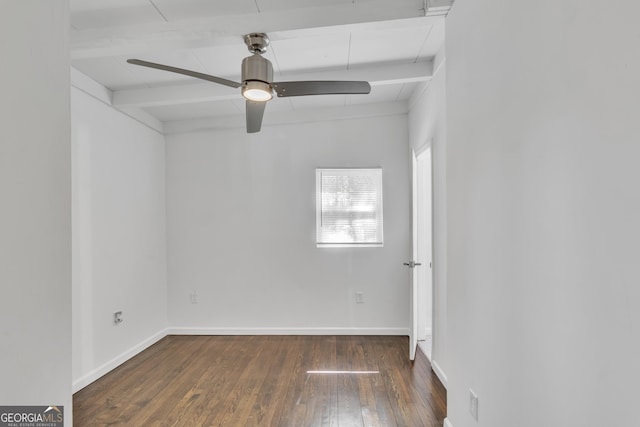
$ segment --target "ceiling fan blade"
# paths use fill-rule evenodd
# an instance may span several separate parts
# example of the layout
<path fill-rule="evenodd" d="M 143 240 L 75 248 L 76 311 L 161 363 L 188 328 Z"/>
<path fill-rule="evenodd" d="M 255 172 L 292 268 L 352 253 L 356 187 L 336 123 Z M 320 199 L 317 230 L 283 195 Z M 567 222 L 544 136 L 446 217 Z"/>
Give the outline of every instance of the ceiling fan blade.
<path fill-rule="evenodd" d="M 214 76 L 189 70 L 179 68 L 145 61 L 136 59 L 128 59 L 127 62 L 131 64 L 162 70 L 185 75 L 209 81 L 231 87 L 238 88 L 242 86 L 242 84 L 237 82 Z"/>
<path fill-rule="evenodd" d="M 256 101 L 246 100 L 246 123 L 247 133 L 255 133 L 260 131 L 265 108 L 266 106 L 266 101 Z"/>
<path fill-rule="evenodd" d="M 309 95 L 340 94 L 366 94 L 370 93 L 371 87 L 369 83 L 365 81 L 291 81 L 289 82 L 275 82 L 271 85 L 279 97 L 285 97 Z"/>

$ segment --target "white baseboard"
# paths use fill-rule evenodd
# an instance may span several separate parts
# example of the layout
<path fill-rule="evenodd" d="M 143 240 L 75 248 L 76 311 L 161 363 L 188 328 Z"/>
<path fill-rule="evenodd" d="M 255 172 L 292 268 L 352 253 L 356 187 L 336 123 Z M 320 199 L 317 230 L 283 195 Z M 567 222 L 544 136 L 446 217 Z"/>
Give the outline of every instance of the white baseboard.
<path fill-rule="evenodd" d="M 174 327 L 167 330 L 167 335 L 383 335 L 408 336 L 408 329 L 404 328 L 213 328 L 191 327 Z"/>
<path fill-rule="evenodd" d="M 449 420 L 447 419 L 449 418 L 445 418 L 444 421 L 444 422 L 443 426 L 446 427 L 453 427 L 453 426 Z"/>
<path fill-rule="evenodd" d="M 447 377 L 446 375 L 435 360 L 432 360 L 431 363 L 432 368 L 441 382 L 445 388 L 446 390 L 447 386 Z"/>
<path fill-rule="evenodd" d="M 168 335 L 168 330 L 164 329 L 143 341 L 137 345 L 129 349 L 80 378 L 76 380 L 72 383 L 72 393 L 75 393 L 98 379 L 109 372 L 133 357 Z"/>

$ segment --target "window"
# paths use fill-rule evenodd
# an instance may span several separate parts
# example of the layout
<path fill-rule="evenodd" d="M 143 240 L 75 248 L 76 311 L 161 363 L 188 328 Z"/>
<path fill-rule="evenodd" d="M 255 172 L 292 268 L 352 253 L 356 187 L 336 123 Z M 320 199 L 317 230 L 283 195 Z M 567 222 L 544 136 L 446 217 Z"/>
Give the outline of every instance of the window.
<path fill-rule="evenodd" d="M 316 169 L 316 212 L 317 246 L 321 247 L 334 246 L 338 247 L 349 246 L 383 246 L 382 168 L 376 168 L 374 169 Z"/>

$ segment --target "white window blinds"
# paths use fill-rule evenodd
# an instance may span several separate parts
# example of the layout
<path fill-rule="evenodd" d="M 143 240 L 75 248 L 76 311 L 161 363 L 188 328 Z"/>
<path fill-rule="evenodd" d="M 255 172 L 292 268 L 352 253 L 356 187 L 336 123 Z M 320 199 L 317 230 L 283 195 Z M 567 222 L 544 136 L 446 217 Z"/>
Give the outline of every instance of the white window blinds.
<path fill-rule="evenodd" d="M 317 229 L 317 246 L 383 246 L 382 168 L 374 169 L 316 169 L 316 175 L 317 213 L 316 217 Z"/>

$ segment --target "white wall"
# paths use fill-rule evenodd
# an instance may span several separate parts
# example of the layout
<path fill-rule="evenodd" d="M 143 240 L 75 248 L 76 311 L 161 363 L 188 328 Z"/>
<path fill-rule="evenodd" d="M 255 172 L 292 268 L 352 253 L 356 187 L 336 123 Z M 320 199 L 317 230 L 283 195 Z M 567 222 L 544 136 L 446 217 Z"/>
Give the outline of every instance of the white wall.
<path fill-rule="evenodd" d="M 640 84 L 639 25 L 640 5 L 636 2 L 609 2 L 605 9 L 579 0 L 523 2 L 490 1 L 457 1 L 447 20 L 448 214 L 449 245 L 448 262 L 448 418 L 454 427 L 480 426 L 503 427 L 638 425 L 637 399 L 640 380 L 640 313 L 639 226 L 640 210 L 640 124 Z M 479 422 L 470 419 L 468 389 L 473 388 L 479 396 Z"/>
<path fill-rule="evenodd" d="M 73 230 L 73 390 L 79 389 L 163 336 L 167 326 L 166 279 L 165 149 L 163 136 L 117 111 L 81 90 L 72 88 Z M 112 322 L 115 311 L 123 311 L 123 323 L 117 326 Z"/>
<path fill-rule="evenodd" d="M 446 182 L 446 78 L 445 55 L 443 48 L 435 58 L 434 74 L 432 79 L 421 86 L 410 99 L 409 126 L 409 134 L 411 147 L 418 152 L 425 146 L 430 145 L 432 150 L 433 226 L 433 279 L 434 293 L 432 366 L 444 384 L 447 384 L 446 372 L 448 367 L 447 356 L 447 217 Z"/>
<path fill-rule="evenodd" d="M 402 265 L 409 257 L 409 220 L 410 162 L 406 115 L 364 119 L 265 127 L 260 134 L 247 135 L 243 129 L 194 133 L 167 137 L 167 190 L 169 290 L 169 322 L 176 332 L 247 333 L 373 333 L 406 334 L 408 330 L 408 270 Z M 315 244 L 315 167 L 343 167 L 382 166 L 384 179 L 384 248 L 318 249 Z M 364 292 L 365 304 L 355 304 L 355 291 Z M 191 291 L 197 291 L 199 303 L 190 304 Z"/>
<path fill-rule="evenodd" d="M 0 128 L 2 132 L 0 143 L 0 190 L 1 198 L 0 221 L 0 340 L 2 344 L 0 355 L 0 404 L 5 405 L 61 405 L 65 407 L 66 425 L 71 426 L 72 417 L 70 377 L 71 373 L 71 263 L 69 86 L 68 29 L 68 1 L 35 0 L 27 2 L 15 0 L 0 2 L 0 32 L 2 63 L 0 70 Z"/>

